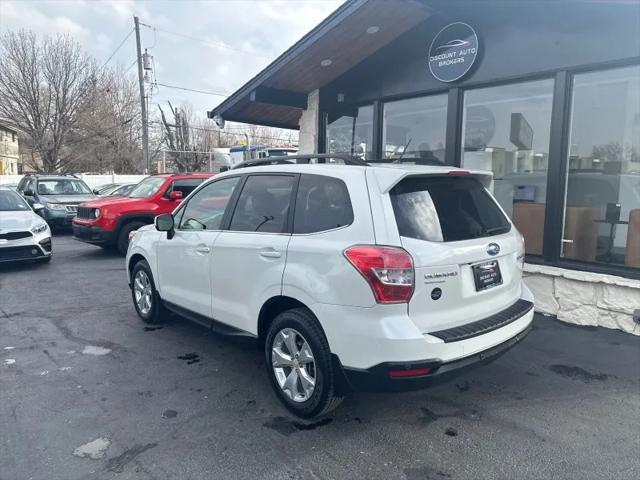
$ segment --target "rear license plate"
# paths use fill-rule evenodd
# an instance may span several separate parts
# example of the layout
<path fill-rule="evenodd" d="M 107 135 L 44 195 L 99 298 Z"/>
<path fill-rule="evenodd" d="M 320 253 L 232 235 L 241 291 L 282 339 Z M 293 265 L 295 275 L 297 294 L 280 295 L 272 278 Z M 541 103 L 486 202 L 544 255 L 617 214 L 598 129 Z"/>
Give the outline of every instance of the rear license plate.
<path fill-rule="evenodd" d="M 502 284 L 502 278 L 498 262 L 497 260 L 486 262 L 472 266 L 475 282 L 476 290 L 480 291 L 497 286 Z"/>

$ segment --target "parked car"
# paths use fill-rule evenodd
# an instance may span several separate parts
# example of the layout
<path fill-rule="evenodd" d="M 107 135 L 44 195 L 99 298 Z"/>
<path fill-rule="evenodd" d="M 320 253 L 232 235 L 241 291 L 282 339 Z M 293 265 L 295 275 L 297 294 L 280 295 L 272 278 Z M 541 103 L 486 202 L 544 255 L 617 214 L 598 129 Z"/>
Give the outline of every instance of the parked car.
<path fill-rule="evenodd" d="M 103 196 L 103 192 L 109 191 L 113 189 L 118 187 L 120 184 L 114 183 L 107 183 L 109 184 L 104 184 L 97 186 L 92 189 L 93 193 L 99 196 Z"/>
<path fill-rule="evenodd" d="M 132 183 L 128 184 L 123 184 L 112 190 L 109 194 L 110 197 L 119 196 L 125 197 L 129 195 L 129 194 L 137 184 L 135 183 Z"/>
<path fill-rule="evenodd" d="M 210 174 L 177 174 L 173 175 L 157 175 L 148 177 L 135 186 L 127 197 L 106 197 L 82 204 L 78 209 L 78 216 L 74 219 L 72 227 L 75 239 L 103 247 L 115 246 L 124 255 L 127 250 L 129 233 L 145 225 L 152 223 L 155 216 L 172 211 L 180 201 L 205 180 L 211 176 Z"/>
<path fill-rule="evenodd" d="M 38 210 L 45 208 L 36 202 L 32 208 L 27 203 L 25 199 L 12 189 L 0 186 L 0 263 L 23 261 L 50 262 L 52 255 L 51 230 L 42 217 L 36 214 L 33 209 Z"/>
<path fill-rule="evenodd" d="M 27 174 L 20 181 L 18 185 L 18 191 L 24 196 L 28 203 L 32 206 L 38 203 L 44 206 L 38 212 L 47 222 L 51 228 L 62 227 L 70 227 L 72 220 L 76 215 L 78 203 L 97 198 L 83 180 L 71 175 Z"/>
<path fill-rule="evenodd" d="M 256 337 L 263 346 L 268 374 L 277 396 L 291 412 L 304 418 L 328 413 L 350 390 L 403 390 L 421 388 L 470 366 L 494 359 L 528 334 L 533 317 L 533 296 L 521 280 L 525 253 L 523 239 L 487 189 L 492 173 L 444 167 L 405 165 L 372 165 L 350 157 L 342 157 L 343 166 L 323 155 L 246 162 L 199 187 L 175 211 L 158 216 L 154 224 L 138 229 L 130 243 L 126 263 L 134 307 L 144 322 L 158 323 L 168 309 L 216 330 Z M 311 160 L 328 162 L 313 165 Z"/>

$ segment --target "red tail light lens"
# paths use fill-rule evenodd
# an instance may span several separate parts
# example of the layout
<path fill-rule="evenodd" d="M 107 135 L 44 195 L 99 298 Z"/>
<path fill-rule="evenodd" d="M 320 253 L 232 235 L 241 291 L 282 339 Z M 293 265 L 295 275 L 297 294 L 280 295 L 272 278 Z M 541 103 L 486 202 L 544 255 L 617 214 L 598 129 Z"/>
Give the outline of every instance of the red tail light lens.
<path fill-rule="evenodd" d="M 395 247 L 367 246 L 355 246 L 347 249 L 344 254 L 350 262 L 368 282 L 378 303 L 403 303 L 409 301 L 414 291 L 414 268 L 412 258 L 404 249 Z"/>

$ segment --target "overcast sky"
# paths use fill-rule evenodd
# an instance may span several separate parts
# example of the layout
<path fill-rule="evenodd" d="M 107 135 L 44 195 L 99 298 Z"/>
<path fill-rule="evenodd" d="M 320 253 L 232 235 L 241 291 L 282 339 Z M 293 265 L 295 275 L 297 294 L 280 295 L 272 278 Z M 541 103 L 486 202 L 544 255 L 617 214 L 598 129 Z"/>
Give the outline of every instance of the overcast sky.
<path fill-rule="evenodd" d="M 0 0 L 0 30 L 30 29 L 39 34 L 60 32 L 72 34 L 102 65 L 133 28 L 133 15 L 139 16 L 141 22 L 156 28 L 141 27 L 143 51 L 146 47 L 154 57 L 156 82 L 218 93 L 232 93 L 338 7 L 343 0 L 112 0 L 108 1 L 86 0 Z M 223 97 L 189 92 L 160 87 L 154 93 L 153 102 L 190 102 L 196 111 L 202 114 L 222 101 Z M 108 64 L 121 64 L 126 70 L 135 60 L 135 38 L 132 34 Z M 135 65 L 128 71 L 129 75 L 136 75 Z M 191 38 L 167 32 L 174 32 Z"/>

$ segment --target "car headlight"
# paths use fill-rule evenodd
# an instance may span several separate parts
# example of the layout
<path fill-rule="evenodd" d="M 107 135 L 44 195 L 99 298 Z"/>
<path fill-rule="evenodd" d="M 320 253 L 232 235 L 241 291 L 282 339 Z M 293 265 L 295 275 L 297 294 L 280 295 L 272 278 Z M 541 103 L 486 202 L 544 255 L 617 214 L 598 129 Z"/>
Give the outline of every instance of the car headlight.
<path fill-rule="evenodd" d="M 66 209 L 65 205 L 57 203 L 46 203 L 44 204 L 47 208 L 51 209 L 56 210 L 64 210 Z"/>
<path fill-rule="evenodd" d="M 46 223 L 41 223 L 31 228 L 31 232 L 34 234 L 38 234 L 43 232 L 47 230 L 48 226 Z"/>
<path fill-rule="evenodd" d="M 93 208 L 92 214 L 93 218 L 98 219 L 101 213 L 101 210 L 99 208 L 95 208 L 94 210 Z"/>

